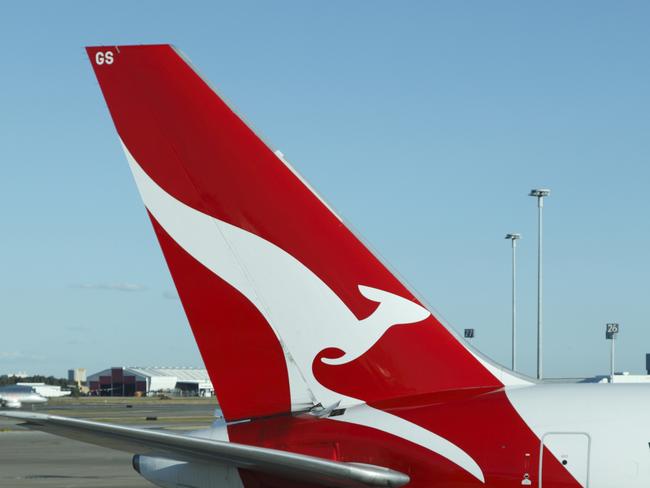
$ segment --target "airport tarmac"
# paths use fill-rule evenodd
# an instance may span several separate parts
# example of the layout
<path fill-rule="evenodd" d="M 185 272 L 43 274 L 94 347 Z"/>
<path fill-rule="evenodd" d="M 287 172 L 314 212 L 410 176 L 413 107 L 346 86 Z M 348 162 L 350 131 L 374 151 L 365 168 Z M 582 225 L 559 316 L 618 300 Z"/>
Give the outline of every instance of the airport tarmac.
<path fill-rule="evenodd" d="M 131 465 L 132 454 L 103 448 L 36 431 L 29 431 L 19 426 L 19 422 L 0 417 L 0 488 L 44 487 L 49 488 L 78 488 L 91 486 L 101 488 L 137 488 L 153 486 L 134 471 Z M 70 399 L 58 399 L 33 410 L 39 412 L 148 428 L 160 428 L 178 431 L 199 429 L 209 426 L 214 420 L 214 414 L 217 407 L 216 399 L 189 399 L 173 400 L 89 398 L 80 400 Z"/>

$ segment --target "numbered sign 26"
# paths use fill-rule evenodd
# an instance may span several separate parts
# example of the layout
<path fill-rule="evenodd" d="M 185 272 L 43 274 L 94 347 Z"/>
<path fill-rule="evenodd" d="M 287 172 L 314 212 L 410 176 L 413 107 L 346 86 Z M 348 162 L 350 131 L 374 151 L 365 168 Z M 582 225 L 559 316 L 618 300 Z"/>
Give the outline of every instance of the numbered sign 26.
<path fill-rule="evenodd" d="M 606 339 L 611 340 L 615 339 L 616 336 L 619 332 L 619 324 L 617 323 L 609 323 L 607 324 L 606 325 Z"/>

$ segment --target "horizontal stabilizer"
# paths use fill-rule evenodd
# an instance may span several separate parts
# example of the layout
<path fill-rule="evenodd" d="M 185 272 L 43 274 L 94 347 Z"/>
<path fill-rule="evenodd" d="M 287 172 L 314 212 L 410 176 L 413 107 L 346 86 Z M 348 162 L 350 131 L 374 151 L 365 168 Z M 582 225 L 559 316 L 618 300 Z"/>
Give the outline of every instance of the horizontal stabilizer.
<path fill-rule="evenodd" d="M 144 454 L 153 453 L 157 456 L 189 461 L 217 462 L 223 464 L 258 472 L 271 474 L 290 479 L 334 487 L 400 487 L 411 481 L 406 474 L 379 466 L 335 461 L 284 451 L 153 430 L 129 427 L 50 415 L 22 412 L 0 412 L 0 415 L 26 422 L 26 427 L 101 446 L 134 453 Z"/>

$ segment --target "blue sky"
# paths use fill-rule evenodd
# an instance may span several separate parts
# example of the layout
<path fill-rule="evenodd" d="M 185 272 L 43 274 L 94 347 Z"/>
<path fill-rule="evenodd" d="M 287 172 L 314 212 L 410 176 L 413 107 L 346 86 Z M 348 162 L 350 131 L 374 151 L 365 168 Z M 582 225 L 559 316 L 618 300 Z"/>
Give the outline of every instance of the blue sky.
<path fill-rule="evenodd" d="M 0 10 L 0 212 L 3 232 L 0 259 L 0 374 L 18 371 L 64 375 L 67 368 L 86 367 L 90 372 L 112 365 L 201 365 L 200 359 L 188 326 L 83 49 L 84 45 L 165 42 L 176 44 L 265 138 L 273 143 L 379 253 L 456 329 L 476 328 L 475 346 L 499 362 L 510 363 L 510 247 L 503 234 L 520 231 L 520 366 L 526 374 L 535 371 L 536 205 L 526 192 L 539 185 L 553 189 L 545 208 L 545 370 L 548 376 L 591 375 L 608 371 L 608 346 L 604 339 L 604 323 L 621 322 L 617 369 L 643 372 L 645 351 L 650 352 L 648 318 L 650 226 L 647 187 L 650 182 L 649 7 L 646 2 L 342 2 L 180 2 L 109 2 L 12 2 Z"/>

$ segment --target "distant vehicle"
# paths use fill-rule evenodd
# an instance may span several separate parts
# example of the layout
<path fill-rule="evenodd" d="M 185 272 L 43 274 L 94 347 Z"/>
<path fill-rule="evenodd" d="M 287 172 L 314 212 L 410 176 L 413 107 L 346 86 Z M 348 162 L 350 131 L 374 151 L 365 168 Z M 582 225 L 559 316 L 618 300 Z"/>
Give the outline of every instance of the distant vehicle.
<path fill-rule="evenodd" d="M 19 408 L 24 404 L 38 404 L 47 403 L 48 399 L 35 392 L 33 388 L 29 386 L 13 385 L 10 386 L 0 387 L 0 406 L 10 408 Z"/>

